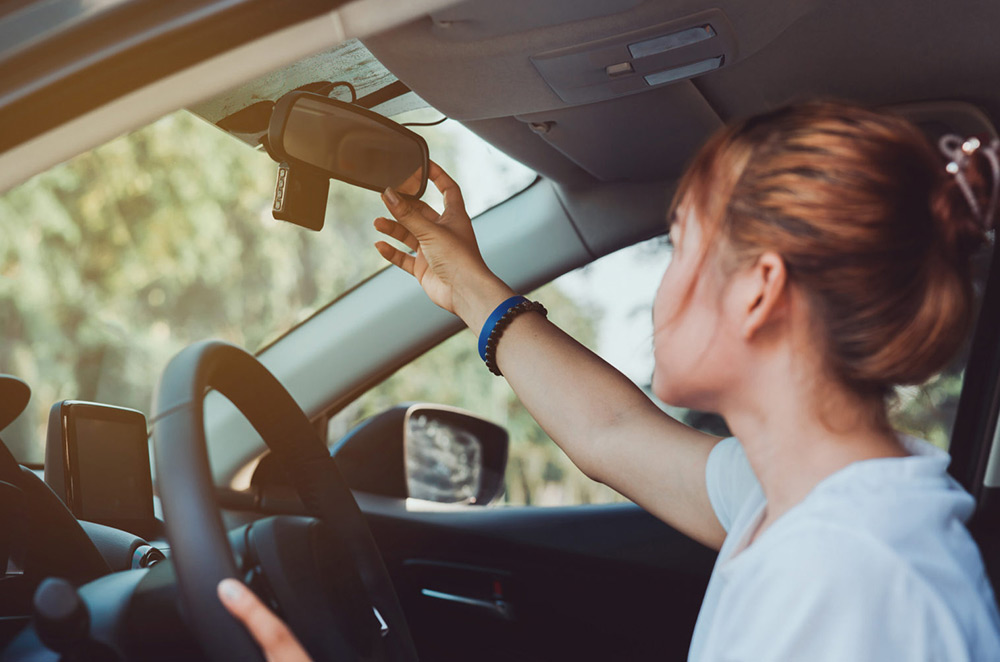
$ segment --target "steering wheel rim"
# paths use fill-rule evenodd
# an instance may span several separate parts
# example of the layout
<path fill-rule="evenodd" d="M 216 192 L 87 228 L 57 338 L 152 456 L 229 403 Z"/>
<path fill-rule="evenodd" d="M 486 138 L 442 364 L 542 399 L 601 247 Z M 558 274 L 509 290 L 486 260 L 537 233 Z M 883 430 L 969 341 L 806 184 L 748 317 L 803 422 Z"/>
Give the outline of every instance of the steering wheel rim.
<path fill-rule="evenodd" d="M 232 617 L 217 598 L 216 586 L 224 577 L 241 579 L 216 500 L 207 451 L 204 424 L 204 395 L 213 388 L 229 399 L 243 414 L 293 476 L 307 509 L 327 522 L 336 517 L 338 530 L 347 531 L 357 571 L 363 577 L 369 598 L 389 625 L 386 648 L 388 660 L 416 661 L 416 653 L 392 584 L 360 509 L 338 473 L 326 447 L 305 414 L 280 382 L 252 355 L 238 347 L 221 341 L 204 341 L 185 348 L 173 358 L 163 372 L 154 395 L 151 421 L 158 486 L 179 592 L 180 605 L 188 624 L 209 656 L 216 660 L 264 660 L 259 648 L 244 627 Z"/>

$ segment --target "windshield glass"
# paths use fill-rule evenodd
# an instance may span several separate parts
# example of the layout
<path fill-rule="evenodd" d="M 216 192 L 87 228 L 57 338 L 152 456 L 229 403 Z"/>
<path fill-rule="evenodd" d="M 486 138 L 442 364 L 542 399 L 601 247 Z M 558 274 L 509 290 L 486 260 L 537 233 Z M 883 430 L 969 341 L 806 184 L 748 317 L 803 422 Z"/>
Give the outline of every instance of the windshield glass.
<path fill-rule="evenodd" d="M 0 371 L 18 376 L 32 386 L 33 398 L 25 413 L 0 434 L 22 463 L 42 463 L 47 409 L 62 399 L 80 399 L 130 407 L 148 413 L 153 387 L 167 361 L 181 348 L 200 339 L 222 338 L 254 352 L 386 264 L 371 245 L 378 239 L 371 220 L 386 213 L 377 193 L 331 181 L 325 228 L 317 233 L 272 219 L 271 208 L 277 166 L 267 155 L 187 111 L 177 111 L 144 128 L 70 160 L 0 196 Z M 411 127 L 427 139 L 431 155 L 461 183 L 475 179 L 466 200 L 473 215 L 515 194 L 533 181 L 535 174 L 487 145 L 459 124 L 449 121 L 432 127 Z M 434 121 L 442 116 L 427 107 L 398 117 L 401 121 Z M 440 197 L 432 185 L 423 199 L 440 209 Z"/>

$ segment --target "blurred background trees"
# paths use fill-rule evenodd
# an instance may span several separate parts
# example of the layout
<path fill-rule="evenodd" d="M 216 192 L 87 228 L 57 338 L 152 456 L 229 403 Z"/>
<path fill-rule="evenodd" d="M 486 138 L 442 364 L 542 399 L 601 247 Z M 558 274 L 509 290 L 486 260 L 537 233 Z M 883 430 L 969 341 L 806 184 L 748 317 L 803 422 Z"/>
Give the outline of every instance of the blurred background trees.
<path fill-rule="evenodd" d="M 355 250 L 372 216 L 363 206 L 369 202 L 346 187 L 335 187 L 330 200 L 340 222 L 326 233 L 313 234 L 269 218 L 275 167 L 272 161 L 186 112 L 179 112 L 41 174 L 0 197 L 0 369 L 23 377 L 35 391 L 30 411 L 6 437 L 22 458 L 40 459 L 44 414 L 53 402 L 67 398 L 93 400 L 148 410 L 153 385 L 166 361 L 183 346 L 198 339 L 217 336 L 254 350 L 378 267 L 379 255 Z"/>

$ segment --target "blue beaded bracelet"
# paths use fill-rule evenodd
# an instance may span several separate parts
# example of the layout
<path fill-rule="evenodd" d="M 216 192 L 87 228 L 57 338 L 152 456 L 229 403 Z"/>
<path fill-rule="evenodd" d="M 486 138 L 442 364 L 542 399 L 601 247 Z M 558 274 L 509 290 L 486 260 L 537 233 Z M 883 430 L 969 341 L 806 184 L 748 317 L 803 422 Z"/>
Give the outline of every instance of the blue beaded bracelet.
<path fill-rule="evenodd" d="M 487 358 L 486 352 L 488 339 L 497 323 L 510 309 L 521 303 L 528 301 L 524 296 L 517 295 L 507 299 L 497 306 L 487 319 L 483 326 L 479 335 L 478 344 L 479 354 L 484 362 Z"/>
<path fill-rule="evenodd" d="M 502 373 L 496 363 L 497 345 L 501 336 L 515 317 L 525 312 L 533 311 L 545 316 L 547 312 L 543 305 L 537 302 L 533 302 L 521 296 L 516 296 L 503 302 L 489 317 L 480 334 L 480 354 L 487 367 L 494 374 L 501 377 Z"/>

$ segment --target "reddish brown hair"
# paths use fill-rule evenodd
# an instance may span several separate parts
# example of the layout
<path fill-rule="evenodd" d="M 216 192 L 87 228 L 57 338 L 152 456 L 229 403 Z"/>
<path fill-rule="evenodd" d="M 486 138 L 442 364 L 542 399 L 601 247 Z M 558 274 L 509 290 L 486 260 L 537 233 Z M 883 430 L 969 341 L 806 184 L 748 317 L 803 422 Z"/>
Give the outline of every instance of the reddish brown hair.
<path fill-rule="evenodd" d="M 900 117 L 841 102 L 813 102 L 784 108 L 727 126 L 709 140 L 692 162 L 673 199 L 671 216 L 680 203 L 692 210 L 704 229 L 703 247 L 720 245 L 714 256 L 728 269 L 751 263 L 764 251 L 775 251 L 785 262 L 790 281 L 805 293 L 830 370 L 859 395 L 887 396 L 893 385 L 921 383 L 941 370 L 958 349 L 972 320 L 970 256 L 986 237 L 938 153 L 918 128 Z M 968 178 L 985 206 L 992 180 L 975 158 Z"/>

